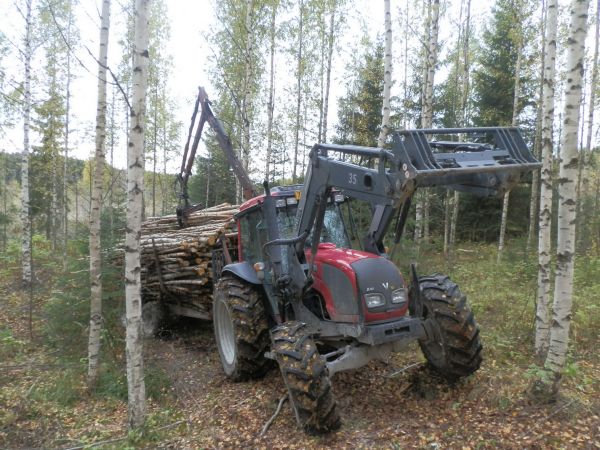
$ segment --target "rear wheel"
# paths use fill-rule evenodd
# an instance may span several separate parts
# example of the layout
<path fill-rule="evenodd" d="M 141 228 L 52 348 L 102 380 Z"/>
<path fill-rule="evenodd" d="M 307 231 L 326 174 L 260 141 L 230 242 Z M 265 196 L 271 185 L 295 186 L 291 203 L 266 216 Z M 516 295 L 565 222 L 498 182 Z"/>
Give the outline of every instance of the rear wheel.
<path fill-rule="evenodd" d="M 213 307 L 213 324 L 218 349 L 224 371 L 228 378 L 237 381 L 261 377 L 268 371 L 272 364 L 264 355 L 270 345 L 268 323 L 262 300 L 263 295 L 260 288 L 227 273 L 221 277 L 216 286 Z"/>
<path fill-rule="evenodd" d="M 272 334 L 273 345 L 272 350 L 276 358 L 289 393 L 290 402 L 299 423 L 308 434 L 322 434 L 338 429 L 341 423 L 324 359 L 319 353 L 311 335 L 307 333 L 306 324 L 296 321 L 289 321 L 273 329 Z"/>
<path fill-rule="evenodd" d="M 472 374 L 479 368 L 482 360 L 481 355 L 482 346 L 480 340 L 478 327 L 475 321 L 473 313 L 467 303 L 466 296 L 461 293 L 457 285 L 444 275 L 435 274 L 430 276 L 420 278 L 419 282 L 423 300 L 423 311 L 425 318 L 432 321 L 433 337 L 420 341 L 421 348 L 430 365 L 440 374 L 448 380 L 455 380 Z"/>

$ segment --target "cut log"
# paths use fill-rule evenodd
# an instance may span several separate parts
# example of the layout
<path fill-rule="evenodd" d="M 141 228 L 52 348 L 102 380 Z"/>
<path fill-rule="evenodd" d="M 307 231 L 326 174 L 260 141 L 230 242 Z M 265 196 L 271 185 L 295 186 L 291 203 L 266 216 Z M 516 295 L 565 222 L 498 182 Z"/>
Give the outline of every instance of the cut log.
<path fill-rule="evenodd" d="M 194 317 L 211 318 L 213 281 L 212 262 L 212 251 L 221 247 L 220 239 L 223 238 L 232 253 L 236 254 L 238 234 L 233 216 L 239 211 L 237 206 L 224 203 L 213 207 L 191 213 L 187 219 L 187 227 L 179 228 L 176 215 L 148 218 L 142 225 L 141 248 L 141 267 L 142 295 L 144 301 L 160 300 L 167 303 L 171 311 L 185 315 L 185 311 L 195 311 Z"/>

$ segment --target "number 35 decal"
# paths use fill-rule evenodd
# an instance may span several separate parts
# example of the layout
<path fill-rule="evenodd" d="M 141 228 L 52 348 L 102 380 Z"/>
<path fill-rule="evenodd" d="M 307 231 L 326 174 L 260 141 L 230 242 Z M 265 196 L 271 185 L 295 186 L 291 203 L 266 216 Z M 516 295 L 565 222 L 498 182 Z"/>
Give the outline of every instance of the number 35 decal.
<path fill-rule="evenodd" d="M 357 183 L 357 174 L 355 173 L 349 173 L 349 177 L 348 182 L 350 184 L 356 185 Z"/>

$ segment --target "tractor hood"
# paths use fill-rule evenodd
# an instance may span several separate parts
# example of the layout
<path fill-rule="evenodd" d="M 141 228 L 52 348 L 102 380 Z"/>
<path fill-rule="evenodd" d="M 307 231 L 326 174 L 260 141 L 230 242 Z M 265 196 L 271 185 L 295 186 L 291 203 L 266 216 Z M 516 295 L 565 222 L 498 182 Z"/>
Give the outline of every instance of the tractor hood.
<path fill-rule="evenodd" d="M 369 253 L 351 249 L 337 248 L 333 243 L 320 243 L 316 257 L 313 287 L 325 298 L 328 311 L 332 319 L 347 322 L 374 322 L 387 321 L 404 315 L 408 304 L 392 304 L 392 292 L 397 289 L 405 287 L 404 281 L 396 266 L 386 258 Z M 375 308 L 367 308 L 365 301 L 365 294 L 382 294 L 385 300 L 384 304 Z M 311 259 L 309 250 L 307 252 L 307 261 Z"/>

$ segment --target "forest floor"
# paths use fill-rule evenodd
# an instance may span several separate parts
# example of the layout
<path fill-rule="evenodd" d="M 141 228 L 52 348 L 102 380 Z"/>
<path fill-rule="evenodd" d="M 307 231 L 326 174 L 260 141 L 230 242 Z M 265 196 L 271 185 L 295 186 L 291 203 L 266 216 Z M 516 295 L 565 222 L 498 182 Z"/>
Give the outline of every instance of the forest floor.
<path fill-rule="evenodd" d="M 531 336 L 535 269 L 528 263 L 511 261 L 496 267 L 491 247 L 468 247 L 457 255 L 461 263 L 448 270 L 469 296 L 480 325 L 485 348 L 483 365 L 477 373 L 452 387 L 429 371 L 417 346 L 409 346 L 405 352 L 395 355 L 388 363 L 374 362 L 362 369 L 334 375 L 332 382 L 343 423 L 340 431 L 319 437 L 306 436 L 298 427 L 287 403 L 263 437 L 260 432 L 285 392 L 279 371 L 273 370 L 262 380 L 240 383 L 227 382 L 222 371 L 210 323 L 182 319 L 168 335 L 145 341 L 149 417 L 144 431 L 126 434 L 126 383 L 124 379 L 122 342 L 109 327 L 103 345 L 106 362 L 96 393 L 88 394 L 85 385 L 85 301 L 64 296 L 65 286 L 77 284 L 75 277 L 65 284 L 53 283 L 53 265 L 40 265 L 31 316 L 33 340 L 29 330 L 28 294 L 19 290 L 14 278 L 18 270 L 10 263 L 0 272 L 0 448 L 86 448 L 97 442 L 109 441 L 95 448 L 269 448 L 518 449 L 576 448 L 600 450 L 600 356 L 597 352 L 600 326 L 600 282 L 597 278 L 600 259 L 577 260 L 583 269 L 577 274 L 572 349 L 558 402 L 544 406 L 532 402 L 526 391 L 536 371 L 531 352 Z M 81 312 L 79 322 L 59 307 L 62 299 Z M 106 303 L 120 300 L 118 294 Z M 412 366 L 396 375 L 397 370 Z M 432 260 L 423 270 L 437 262 Z"/>

